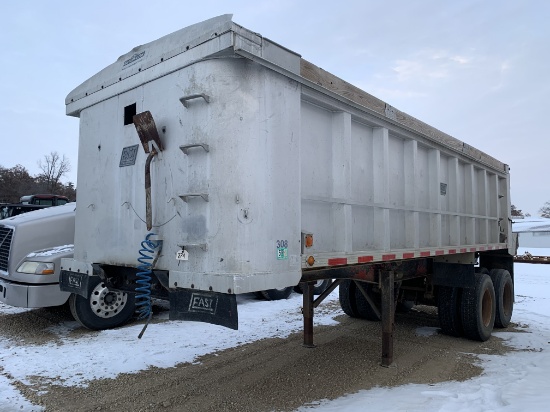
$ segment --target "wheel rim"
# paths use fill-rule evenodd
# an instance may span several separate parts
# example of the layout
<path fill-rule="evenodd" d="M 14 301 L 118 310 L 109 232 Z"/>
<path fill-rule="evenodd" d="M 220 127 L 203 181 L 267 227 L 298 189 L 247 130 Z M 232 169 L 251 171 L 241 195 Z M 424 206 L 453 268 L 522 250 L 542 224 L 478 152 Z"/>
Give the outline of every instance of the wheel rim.
<path fill-rule="evenodd" d="M 321 287 L 323 285 L 324 281 L 325 280 L 317 280 L 315 284 L 314 283 L 314 287 Z"/>
<path fill-rule="evenodd" d="M 93 290 L 90 297 L 90 306 L 95 315 L 101 318 L 110 318 L 116 316 L 123 309 L 126 304 L 128 295 L 126 293 L 110 291 L 102 281 Z"/>
<path fill-rule="evenodd" d="M 490 325 L 492 317 L 492 311 L 493 299 L 489 290 L 487 288 L 484 292 L 482 300 L 482 311 L 481 309 L 482 321 L 483 323 L 486 327 Z"/>

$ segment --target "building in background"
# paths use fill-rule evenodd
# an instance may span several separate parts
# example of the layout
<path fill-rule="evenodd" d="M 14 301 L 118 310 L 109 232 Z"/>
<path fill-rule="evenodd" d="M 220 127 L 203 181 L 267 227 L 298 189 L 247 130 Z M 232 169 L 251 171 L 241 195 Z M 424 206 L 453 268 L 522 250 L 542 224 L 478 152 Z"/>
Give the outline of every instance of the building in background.
<path fill-rule="evenodd" d="M 519 248 L 524 251 L 527 248 L 550 248 L 550 219 L 539 217 L 530 217 L 521 219 L 515 218 L 512 226 L 513 232 L 518 233 L 519 244 Z"/>

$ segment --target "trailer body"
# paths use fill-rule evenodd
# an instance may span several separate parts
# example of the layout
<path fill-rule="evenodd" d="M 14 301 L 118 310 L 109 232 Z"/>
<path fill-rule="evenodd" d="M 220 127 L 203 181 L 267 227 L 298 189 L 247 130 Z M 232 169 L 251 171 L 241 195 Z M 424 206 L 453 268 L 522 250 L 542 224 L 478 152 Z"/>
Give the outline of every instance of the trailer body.
<path fill-rule="evenodd" d="M 152 269 L 153 290 L 172 301 L 171 315 L 215 322 L 216 309 L 233 311 L 236 294 L 288 287 L 320 277 L 333 277 L 329 269 L 352 270 L 365 265 L 411 262 L 423 262 L 415 277 L 434 273 L 434 263 L 468 265 L 472 276 L 477 256 L 512 271 L 510 255 L 514 255 L 510 216 L 509 168 L 506 164 L 418 120 L 308 62 L 298 54 L 233 22 L 230 14 L 193 25 L 152 42 L 137 47 L 72 91 L 66 98 L 67 114 L 80 118 L 78 173 L 79 199 L 77 206 L 74 258 L 62 261 L 65 290 L 86 295 L 85 275 L 99 275 L 121 289 L 135 274 L 140 243 L 150 231 L 162 246 Z M 149 112 L 158 140 L 143 140 L 133 116 Z M 194 306 L 197 296 L 213 298 L 205 307 Z M 150 199 L 152 230 L 147 230 L 147 195 Z M 440 285 L 456 283 L 453 279 L 439 272 Z"/>

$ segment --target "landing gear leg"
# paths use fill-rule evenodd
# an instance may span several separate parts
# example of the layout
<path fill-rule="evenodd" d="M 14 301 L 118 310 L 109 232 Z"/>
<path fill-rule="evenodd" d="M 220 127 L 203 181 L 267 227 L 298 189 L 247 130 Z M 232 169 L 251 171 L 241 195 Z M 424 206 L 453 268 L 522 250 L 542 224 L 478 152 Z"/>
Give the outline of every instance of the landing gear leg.
<path fill-rule="evenodd" d="M 394 274 L 393 270 L 386 272 L 382 272 L 380 277 L 381 279 L 382 305 L 381 315 L 382 319 L 382 366 L 389 367 L 393 362 L 393 339 L 395 323 L 394 317 L 395 319 Z"/>
<path fill-rule="evenodd" d="M 305 282 L 303 288 L 303 309 L 304 331 L 304 341 L 303 346 L 305 347 L 312 348 L 316 346 L 313 343 L 313 328 L 314 306 L 313 299 L 314 301 L 314 283 L 310 282 Z"/>

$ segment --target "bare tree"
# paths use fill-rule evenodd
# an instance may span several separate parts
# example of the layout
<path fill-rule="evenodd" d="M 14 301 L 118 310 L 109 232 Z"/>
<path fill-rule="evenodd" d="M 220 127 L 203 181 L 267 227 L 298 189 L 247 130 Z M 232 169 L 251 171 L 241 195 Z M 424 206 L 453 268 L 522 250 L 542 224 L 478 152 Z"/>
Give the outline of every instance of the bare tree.
<path fill-rule="evenodd" d="M 47 190 L 51 193 L 55 193 L 59 187 L 61 178 L 69 172 L 71 168 L 69 160 L 63 155 L 61 158 L 55 150 L 48 155 L 44 155 L 44 160 L 38 160 L 38 166 L 43 172 L 36 177 L 44 183 Z"/>
<path fill-rule="evenodd" d="M 22 195 L 31 194 L 37 189 L 37 185 L 33 177 L 31 177 L 26 168 L 21 165 L 17 165 L 9 169 L 0 166 L 0 202 L 16 203 Z"/>

